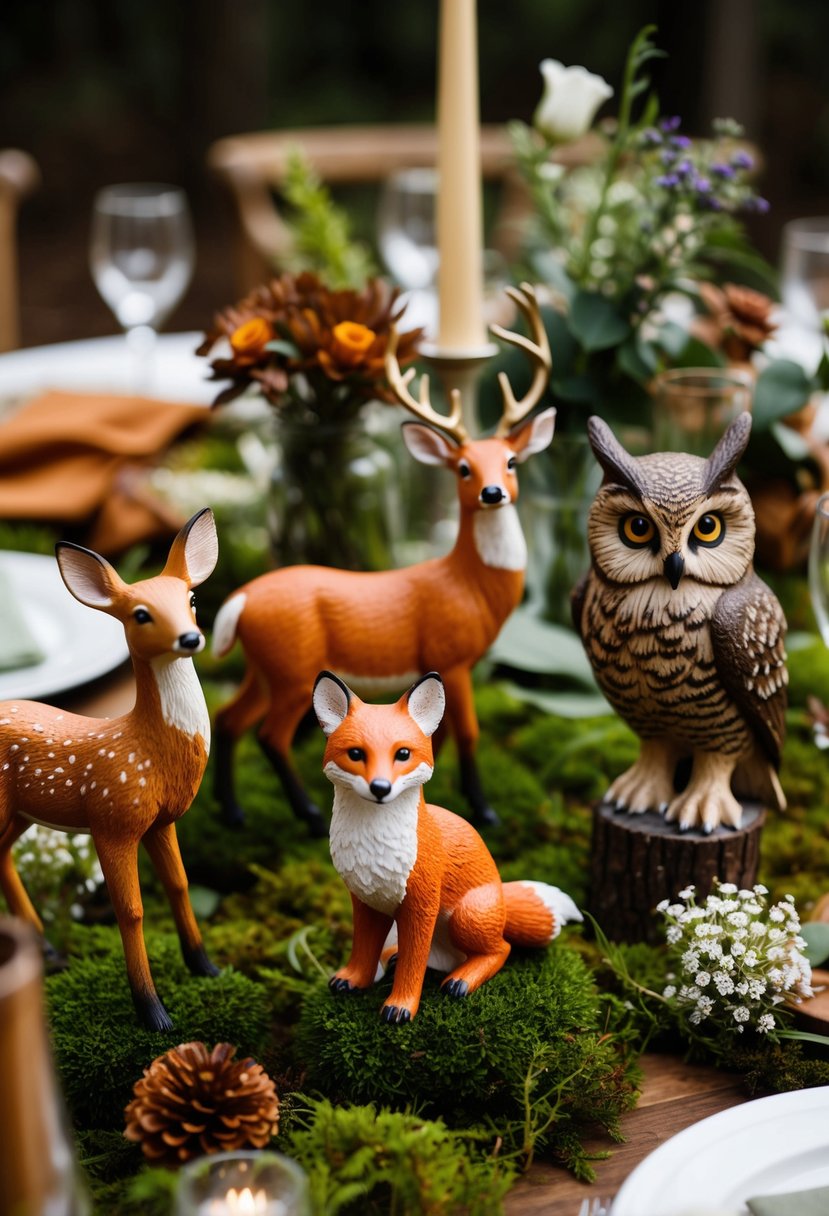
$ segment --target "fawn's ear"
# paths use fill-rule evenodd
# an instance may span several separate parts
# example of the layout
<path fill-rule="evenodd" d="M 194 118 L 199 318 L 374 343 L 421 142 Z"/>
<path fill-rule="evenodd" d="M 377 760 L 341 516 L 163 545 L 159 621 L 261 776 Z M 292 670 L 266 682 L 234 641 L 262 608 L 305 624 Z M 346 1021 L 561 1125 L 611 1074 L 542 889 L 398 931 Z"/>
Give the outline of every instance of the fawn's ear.
<path fill-rule="evenodd" d="M 409 713 L 424 735 L 430 736 L 436 731 L 442 720 L 445 708 L 445 693 L 442 679 L 437 672 L 429 672 L 413 685 L 405 696 Z"/>
<path fill-rule="evenodd" d="M 421 463 L 437 466 L 452 466 L 457 452 L 458 445 L 442 433 L 428 425 L 416 422 L 404 422 L 402 426 L 402 435 L 406 446 L 413 457 Z"/>
<path fill-rule="evenodd" d="M 197 513 L 186 523 L 173 541 L 163 573 L 181 578 L 191 587 L 198 586 L 213 572 L 218 559 L 218 541 L 214 517 L 211 509 L 206 507 Z"/>
<path fill-rule="evenodd" d="M 507 441 L 515 452 L 516 460 L 521 464 L 531 456 L 545 449 L 551 444 L 555 430 L 556 410 L 552 407 L 522 422 L 512 429 L 507 436 Z"/>
<path fill-rule="evenodd" d="M 105 559 L 92 551 L 68 542 L 57 542 L 56 547 L 56 556 L 61 576 L 67 588 L 76 599 L 87 606 L 105 611 L 110 610 L 124 589 L 124 584 L 115 570 Z"/>
<path fill-rule="evenodd" d="M 313 706 L 320 726 L 326 736 L 330 736 L 347 716 L 353 695 L 346 685 L 336 675 L 324 669 L 317 677 L 313 693 Z"/>

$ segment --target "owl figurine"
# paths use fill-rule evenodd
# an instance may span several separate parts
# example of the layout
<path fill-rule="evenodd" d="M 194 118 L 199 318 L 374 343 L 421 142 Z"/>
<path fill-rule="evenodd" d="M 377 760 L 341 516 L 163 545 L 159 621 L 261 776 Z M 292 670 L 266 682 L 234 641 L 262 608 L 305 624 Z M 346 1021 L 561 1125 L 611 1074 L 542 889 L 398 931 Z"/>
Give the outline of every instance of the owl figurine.
<path fill-rule="evenodd" d="M 592 416 L 588 424 L 590 443 L 605 476 L 589 512 L 588 531 L 592 568 L 572 593 L 574 620 L 601 689 L 613 707 L 640 737 L 642 747 L 636 763 L 613 782 L 604 800 L 629 813 L 658 810 L 683 831 L 697 828 L 708 834 L 722 824 L 739 828 L 742 815 L 737 795 L 783 810 L 786 802 L 776 773 L 784 736 L 787 675 L 784 646 L 786 622 L 778 599 L 753 570 L 755 523 L 749 495 L 734 471 L 748 443 L 752 418 L 745 412 L 730 426 L 708 459 L 681 453 L 660 453 L 632 458 L 601 419 Z M 691 761 L 690 779 L 682 793 L 676 791 L 675 774 L 681 760 Z"/>

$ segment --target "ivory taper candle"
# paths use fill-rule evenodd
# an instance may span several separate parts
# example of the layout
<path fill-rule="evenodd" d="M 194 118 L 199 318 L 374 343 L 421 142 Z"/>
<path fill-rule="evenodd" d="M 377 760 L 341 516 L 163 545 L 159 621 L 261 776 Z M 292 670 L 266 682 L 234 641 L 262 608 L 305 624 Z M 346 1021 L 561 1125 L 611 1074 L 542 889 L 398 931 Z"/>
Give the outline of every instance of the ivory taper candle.
<path fill-rule="evenodd" d="M 438 347 L 442 350 L 468 350 L 483 347 L 486 342 L 483 314 L 482 202 L 480 156 L 476 10 L 475 0 L 441 0 L 438 66 L 438 163 L 437 238 L 439 253 L 438 287 L 439 295 Z"/>

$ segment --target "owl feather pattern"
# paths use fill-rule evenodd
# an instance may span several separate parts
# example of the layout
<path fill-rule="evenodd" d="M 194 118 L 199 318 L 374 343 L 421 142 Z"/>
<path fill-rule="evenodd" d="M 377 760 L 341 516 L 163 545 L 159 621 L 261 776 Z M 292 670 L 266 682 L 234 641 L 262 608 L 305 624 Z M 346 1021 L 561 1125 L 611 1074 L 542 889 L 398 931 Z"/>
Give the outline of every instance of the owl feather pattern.
<path fill-rule="evenodd" d="M 599 418 L 589 420 L 590 441 L 606 476 L 591 508 L 588 527 L 592 568 L 573 593 L 574 620 L 603 693 L 643 742 L 637 762 L 611 785 L 606 799 L 631 812 L 659 809 L 682 830 L 698 827 L 710 832 L 721 824 L 740 826 L 741 808 L 736 793 L 782 808 L 786 803 L 776 774 L 783 739 L 786 696 L 785 619 L 777 599 L 753 571 L 754 519 L 748 494 L 734 471 L 749 438 L 751 419 L 746 413 L 733 423 L 708 460 L 679 453 L 660 453 L 638 458 L 631 457 Z M 677 763 L 690 757 L 692 773 L 686 789 L 677 794 L 674 782 Z"/>

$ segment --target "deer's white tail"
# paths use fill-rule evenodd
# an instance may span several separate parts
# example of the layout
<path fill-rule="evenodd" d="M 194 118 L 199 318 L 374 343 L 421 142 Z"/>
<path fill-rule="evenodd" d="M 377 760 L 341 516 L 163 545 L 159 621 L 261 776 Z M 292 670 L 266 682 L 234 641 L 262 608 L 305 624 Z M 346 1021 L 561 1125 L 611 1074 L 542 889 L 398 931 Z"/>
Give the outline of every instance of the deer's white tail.
<path fill-rule="evenodd" d="M 235 642 L 238 623 L 245 606 L 247 597 L 244 593 L 237 593 L 229 598 L 220 608 L 215 620 L 212 641 L 212 651 L 217 657 L 221 657 L 228 653 Z"/>

